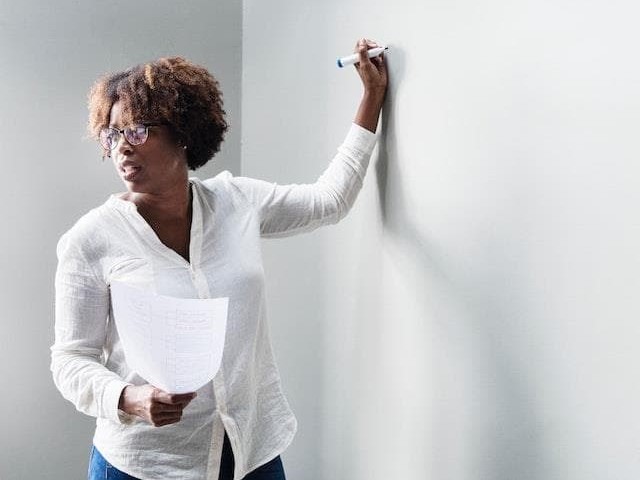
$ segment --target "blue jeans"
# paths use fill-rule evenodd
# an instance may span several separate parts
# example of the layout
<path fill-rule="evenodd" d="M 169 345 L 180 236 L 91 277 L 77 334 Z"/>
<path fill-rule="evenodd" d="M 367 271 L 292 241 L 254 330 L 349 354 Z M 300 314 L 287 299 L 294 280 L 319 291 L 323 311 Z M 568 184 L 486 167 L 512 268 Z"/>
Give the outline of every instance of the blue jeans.
<path fill-rule="evenodd" d="M 91 448 L 88 475 L 88 480 L 139 480 L 117 469 L 110 464 L 94 446 Z"/>
<path fill-rule="evenodd" d="M 94 446 L 91 451 L 90 458 L 88 476 L 88 480 L 140 480 L 135 477 L 129 475 L 117 469 L 106 460 Z M 277 457 L 245 476 L 243 480 L 286 480 L 282 462 L 280 456 Z M 232 480 L 234 472 L 234 458 L 228 437 L 225 432 L 221 461 L 219 480 Z"/>

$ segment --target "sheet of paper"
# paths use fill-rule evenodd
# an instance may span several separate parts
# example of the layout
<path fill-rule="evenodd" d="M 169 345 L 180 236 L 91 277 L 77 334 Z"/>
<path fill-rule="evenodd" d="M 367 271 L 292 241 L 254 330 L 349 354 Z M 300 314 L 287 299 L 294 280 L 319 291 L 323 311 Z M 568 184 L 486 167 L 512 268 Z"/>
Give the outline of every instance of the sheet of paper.
<path fill-rule="evenodd" d="M 228 298 L 204 299 L 185 299 L 149 293 L 121 282 L 111 282 L 112 311 L 128 365 L 150 384 L 171 393 L 185 393 L 195 391 L 213 379 L 220 367 L 224 345 L 227 320 Z"/>

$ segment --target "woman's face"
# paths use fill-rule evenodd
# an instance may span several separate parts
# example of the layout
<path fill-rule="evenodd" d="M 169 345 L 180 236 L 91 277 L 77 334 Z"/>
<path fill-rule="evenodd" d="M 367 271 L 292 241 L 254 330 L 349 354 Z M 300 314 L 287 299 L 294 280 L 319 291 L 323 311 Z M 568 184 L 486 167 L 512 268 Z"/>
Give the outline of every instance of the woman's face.
<path fill-rule="evenodd" d="M 166 126 L 156 126 L 148 128 L 148 139 L 141 145 L 130 145 L 121 133 L 117 144 L 111 151 L 111 157 L 117 172 L 129 192 L 160 194 L 170 188 L 175 187 L 176 183 L 186 183 L 188 175 L 188 170 L 185 150 L 175 143 Z M 111 107 L 109 126 L 120 130 L 128 126 L 122 120 L 122 103 L 118 101 Z"/>

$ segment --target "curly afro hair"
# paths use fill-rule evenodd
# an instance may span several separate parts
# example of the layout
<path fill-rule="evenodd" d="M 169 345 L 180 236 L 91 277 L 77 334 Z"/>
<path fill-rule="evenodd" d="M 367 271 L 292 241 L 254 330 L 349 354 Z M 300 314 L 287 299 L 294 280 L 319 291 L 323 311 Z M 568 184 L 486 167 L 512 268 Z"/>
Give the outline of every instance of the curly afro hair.
<path fill-rule="evenodd" d="M 228 127 L 218 81 L 203 67 L 196 65 L 181 57 L 168 57 L 135 66 L 124 71 L 106 75 L 95 82 L 88 95 L 89 122 L 88 129 L 91 137 L 98 140 L 101 129 L 109 125 L 110 112 L 114 102 L 121 101 L 123 118 L 127 123 L 146 122 L 160 123 L 168 125 L 177 142 L 186 147 L 188 169 L 194 170 L 206 164 L 219 150 Z M 110 152 L 104 151 L 104 155 L 109 156 Z"/>

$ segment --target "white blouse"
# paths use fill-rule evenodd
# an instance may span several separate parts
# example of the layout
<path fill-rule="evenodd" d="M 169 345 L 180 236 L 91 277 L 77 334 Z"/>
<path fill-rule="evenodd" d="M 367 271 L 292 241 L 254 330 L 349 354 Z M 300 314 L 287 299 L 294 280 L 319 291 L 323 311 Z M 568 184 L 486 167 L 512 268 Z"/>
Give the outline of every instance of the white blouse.
<path fill-rule="evenodd" d="M 335 157 L 315 184 L 281 185 L 232 175 L 226 171 L 206 181 L 190 178 L 193 199 L 189 262 L 163 244 L 138 212 L 134 204 L 112 195 L 104 204 L 83 216 L 60 240 L 57 249 L 55 342 L 52 348 L 51 368 L 57 389 L 81 412 L 98 418 L 93 443 L 111 465 L 141 480 L 218 479 L 224 432 L 228 434 L 234 454 L 236 480 L 281 454 L 291 442 L 298 424 L 281 389 L 279 373 L 273 357 L 265 311 L 264 278 L 259 237 L 279 237 L 309 231 L 325 224 L 335 223 L 346 215 L 360 190 L 376 139 L 374 134 L 354 124 Z M 111 313 L 109 286 L 114 279 L 160 294 L 186 298 L 229 297 L 228 321 L 222 364 L 216 377 L 197 392 L 197 396 L 187 407 L 180 422 L 159 428 L 117 409 L 123 387 L 147 383 L 128 367 Z"/>

